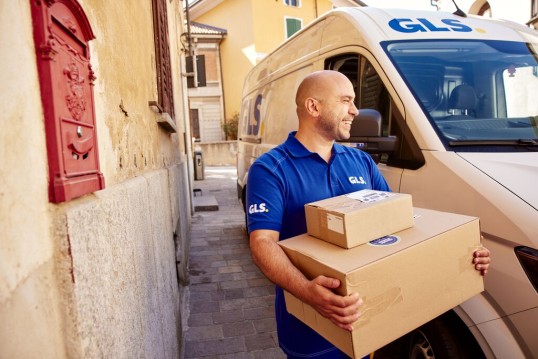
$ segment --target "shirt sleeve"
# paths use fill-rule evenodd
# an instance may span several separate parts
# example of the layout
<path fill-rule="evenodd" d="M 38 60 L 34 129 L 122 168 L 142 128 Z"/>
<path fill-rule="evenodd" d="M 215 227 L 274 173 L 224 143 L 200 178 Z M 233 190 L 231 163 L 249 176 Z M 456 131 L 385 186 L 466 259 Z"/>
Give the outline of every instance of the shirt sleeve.
<path fill-rule="evenodd" d="M 265 229 L 274 230 L 280 232 L 282 228 L 282 221 L 284 210 L 284 187 L 283 182 L 276 173 L 265 164 L 257 160 L 249 169 L 246 193 L 246 213 L 249 233 L 254 230 Z"/>

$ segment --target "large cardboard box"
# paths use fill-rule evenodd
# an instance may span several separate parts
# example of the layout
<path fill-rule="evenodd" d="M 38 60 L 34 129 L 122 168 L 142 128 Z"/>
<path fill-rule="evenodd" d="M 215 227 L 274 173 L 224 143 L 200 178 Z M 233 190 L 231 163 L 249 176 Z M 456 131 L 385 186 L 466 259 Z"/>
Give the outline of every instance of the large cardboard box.
<path fill-rule="evenodd" d="M 352 248 L 372 240 L 413 226 L 413 209 L 411 195 L 398 193 L 370 190 L 363 190 L 306 204 L 305 210 L 308 234 L 345 248 Z"/>
<path fill-rule="evenodd" d="M 287 310 L 311 327 L 348 355 L 355 358 L 360 358 L 382 347 L 484 290 L 483 279 L 472 263 L 472 254 L 480 245 L 480 231 L 478 218 L 424 209 L 415 208 L 415 226 L 378 240 L 350 249 L 345 249 L 305 234 L 278 242 L 291 260 L 309 279 L 323 275 L 339 279 L 342 284 L 336 291 L 341 295 L 359 293 L 363 300 L 360 319 L 354 324 L 354 330 L 349 332 L 339 328 L 320 315 L 312 308 L 289 293 L 285 292 Z"/>

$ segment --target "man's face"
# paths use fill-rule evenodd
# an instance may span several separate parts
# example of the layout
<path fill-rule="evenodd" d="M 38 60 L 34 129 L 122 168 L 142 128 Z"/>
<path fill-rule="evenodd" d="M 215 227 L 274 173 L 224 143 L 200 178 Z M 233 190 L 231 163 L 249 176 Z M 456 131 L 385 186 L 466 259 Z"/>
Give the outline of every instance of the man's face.
<path fill-rule="evenodd" d="M 319 101 L 321 107 L 319 121 L 317 122 L 318 128 L 326 137 L 332 140 L 344 140 L 350 137 L 351 124 L 358 111 L 354 104 L 354 93 L 352 85 L 345 79 L 339 79 L 334 85 L 332 91 L 328 91 L 329 95 Z"/>

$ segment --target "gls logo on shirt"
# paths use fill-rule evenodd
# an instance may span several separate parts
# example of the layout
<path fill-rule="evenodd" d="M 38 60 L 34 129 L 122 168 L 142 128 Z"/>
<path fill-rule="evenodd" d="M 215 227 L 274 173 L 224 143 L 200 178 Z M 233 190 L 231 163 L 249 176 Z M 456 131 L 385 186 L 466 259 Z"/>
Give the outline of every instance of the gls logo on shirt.
<path fill-rule="evenodd" d="M 348 178 L 351 184 L 366 184 L 366 182 L 362 176 L 359 176 L 358 180 L 357 177 L 353 176 L 348 177 Z"/>
<path fill-rule="evenodd" d="M 267 207 L 266 209 L 266 203 L 262 203 L 258 204 L 253 204 L 249 206 L 249 214 L 260 213 L 267 212 L 269 211 Z"/>

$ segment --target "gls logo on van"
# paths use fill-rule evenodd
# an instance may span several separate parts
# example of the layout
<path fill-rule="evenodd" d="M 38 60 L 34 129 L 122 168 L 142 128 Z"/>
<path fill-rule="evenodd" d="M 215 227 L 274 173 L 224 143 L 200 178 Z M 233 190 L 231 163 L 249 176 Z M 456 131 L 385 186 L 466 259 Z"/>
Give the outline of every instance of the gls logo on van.
<path fill-rule="evenodd" d="M 433 24 L 425 18 L 418 18 L 415 20 L 407 18 L 396 19 L 389 21 L 389 26 L 396 31 L 405 33 L 426 32 L 442 32 L 446 31 L 463 32 L 472 32 L 473 29 L 463 24 L 457 19 L 440 19 L 444 26 L 439 27 Z"/>
<path fill-rule="evenodd" d="M 249 206 L 249 214 L 260 213 L 270 211 L 266 208 L 266 204 L 265 203 L 261 203 L 259 204 L 253 204 Z"/>

